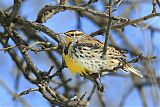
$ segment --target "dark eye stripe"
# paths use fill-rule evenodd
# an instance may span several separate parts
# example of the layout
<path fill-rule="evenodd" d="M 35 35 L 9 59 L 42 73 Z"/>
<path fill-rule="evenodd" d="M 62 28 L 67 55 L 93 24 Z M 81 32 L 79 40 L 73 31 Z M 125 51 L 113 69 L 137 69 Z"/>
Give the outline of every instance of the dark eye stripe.
<path fill-rule="evenodd" d="M 83 34 L 76 34 L 74 35 L 73 33 L 73 36 L 78 36 Z M 71 34 L 71 36 L 72 36 L 72 35 Z"/>

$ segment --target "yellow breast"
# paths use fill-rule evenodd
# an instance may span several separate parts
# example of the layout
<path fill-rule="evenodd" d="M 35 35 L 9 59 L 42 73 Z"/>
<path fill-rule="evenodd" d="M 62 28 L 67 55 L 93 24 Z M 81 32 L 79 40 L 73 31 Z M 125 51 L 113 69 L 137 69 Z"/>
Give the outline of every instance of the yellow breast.
<path fill-rule="evenodd" d="M 87 75 L 85 71 L 86 71 L 86 70 L 82 64 L 78 62 L 77 56 L 76 58 L 73 54 L 71 57 L 70 53 L 71 55 L 70 51 L 71 53 L 71 45 L 68 50 L 68 54 L 65 55 L 64 51 L 63 53 L 63 57 L 65 61 L 65 62 L 69 69 L 72 74 L 78 73 L 82 75 L 86 74 Z"/>

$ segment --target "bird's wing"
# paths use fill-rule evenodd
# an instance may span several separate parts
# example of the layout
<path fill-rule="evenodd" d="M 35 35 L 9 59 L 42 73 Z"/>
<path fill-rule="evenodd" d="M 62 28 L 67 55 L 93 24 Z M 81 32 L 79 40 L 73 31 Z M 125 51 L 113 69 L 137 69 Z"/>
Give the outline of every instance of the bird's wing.
<path fill-rule="evenodd" d="M 105 44 L 100 41 L 94 38 L 89 36 L 84 36 L 86 37 L 82 38 L 78 41 L 77 41 L 75 45 L 85 47 L 91 48 L 89 49 L 94 52 L 93 50 L 98 51 L 99 49 L 99 53 L 102 53 L 104 45 Z M 121 58 L 126 58 L 125 53 L 127 52 L 124 52 L 121 50 L 109 45 L 107 48 L 107 53 L 106 54 L 114 57 Z"/>
<path fill-rule="evenodd" d="M 98 40 L 89 36 L 85 36 L 87 37 L 81 39 L 81 40 L 76 41 L 76 42 L 71 44 L 72 48 L 72 52 L 80 64 L 87 69 L 87 70 L 93 72 L 91 73 L 96 73 L 101 71 L 104 70 L 108 70 L 113 71 L 114 67 L 118 66 L 120 63 L 120 61 L 124 59 L 125 61 L 125 55 L 115 48 L 111 46 L 108 46 L 107 52 L 106 55 L 106 59 L 104 59 L 102 58 L 103 48 L 104 44 Z"/>

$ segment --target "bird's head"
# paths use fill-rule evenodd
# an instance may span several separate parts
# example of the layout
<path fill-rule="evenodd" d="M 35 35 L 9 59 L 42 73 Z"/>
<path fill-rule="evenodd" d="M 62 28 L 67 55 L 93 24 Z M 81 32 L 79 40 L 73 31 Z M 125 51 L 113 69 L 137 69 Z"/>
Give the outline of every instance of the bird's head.
<path fill-rule="evenodd" d="M 75 42 L 85 36 L 85 35 L 82 31 L 74 30 L 69 30 L 71 31 L 67 31 L 66 33 L 63 33 L 67 36 L 65 37 L 66 41 L 66 45 L 67 45 L 71 42 Z"/>

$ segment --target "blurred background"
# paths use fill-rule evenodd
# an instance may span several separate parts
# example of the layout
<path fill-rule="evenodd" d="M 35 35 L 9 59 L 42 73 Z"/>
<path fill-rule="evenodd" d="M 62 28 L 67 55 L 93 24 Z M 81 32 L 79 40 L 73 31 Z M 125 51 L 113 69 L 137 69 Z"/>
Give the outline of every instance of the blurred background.
<path fill-rule="evenodd" d="M 143 79 L 134 76 L 130 74 L 119 71 L 117 73 L 108 75 L 102 77 L 102 82 L 105 86 L 105 93 L 100 95 L 96 89 L 89 103 L 89 107 L 103 107 L 107 106 L 112 107 L 160 107 L 160 43 L 159 45 L 160 37 L 160 17 L 155 17 L 145 21 L 138 23 L 138 27 L 136 27 L 129 25 L 125 27 L 123 33 L 121 29 L 113 29 L 110 33 L 109 43 L 115 46 L 125 49 L 129 51 L 128 60 L 130 60 L 137 57 L 138 53 L 142 53 L 143 56 L 146 56 L 146 60 L 142 58 L 138 61 L 140 62 L 132 64 L 138 69 L 141 70 L 144 75 Z M 0 80 L 0 106 L 13 107 L 36 107 L 49 107 L 52 105 L 37 91 L 31 93 L 20 97 L 21 98 L 14 99 L 14 95 L 29 89 L 30 88 L 36 88 L 37 86 L 32 84 L 25 78 L 12 59 L 8 53 L 4 51 L 0 51 L 0 73 L 1 71 Z M 48 21 L 42 24 L 48 27 L 57 33 L 63 33 L 69 30 L 74 30 L 76 29 L 84 31 L 86 34 L 90 34 L 102 28 L 107 26 L 108 21 L 107 18 L 104 18 L 90 14 L 84 12 L 80 13 L 73 11 L 67 10 L 56 14 L 51 18 L 47 20 Z M 152 13 L 152 0 L 122 0 L 121 4 L 117 8 L 117 10 L 112 14 L 115 16 L 128 18 L 132 20 L 137 19 Z M 66 80 L 71 79 L 67 84 L 70 88 L 67 92 L 63 86 L 57 89 L 57 91 L 71 99 L 76 95 L 82 95 L 86 92 L 85 98 L 84 99 L 88 97 L 93 87 L 93 83 L 90 81 L 78 75 L 72 76 L 67 68 L 63 69 L 63 74 Z M 52 74 L 58 69 L 61 64 L 62 60 L 61 53 L 56 51 L 46 52 L 39 52 L 36 54 L 30 50 L 29 53 L 33 61 L 38 68 L 43 71 L 48 71 L 52 65 L 56 67 L 52 70 Z M 23 17 L 27 20 L 34 22 L 37 18 L 38 13 L 45 5 L 50 4 L 55 5 L 59 3 L 59 0 L 24 0 L 20 8 L 19 15 Z M 28 43 L 29 44 L 42 40 L 51 42 L 52 44 L 57 45 L 56 41 L 55 41 L 45 34 L 39 31 L 36 31 L 32 29 L 22 28 L 18 27 L 17 30 Z M 107 11 L 106 10 L 106 4 L 109 2 L 106 0 L 97 0 L 97 2 L 91 4 L 87 7 L 103 12 Z M 12 0 L 0 0 L 0 8 L 9 12 L 11 11 L 14 1 Z M 68 5 L 78 5 L 86 3 L 89 0 L 69 0 Z M 52 82 L 50 84 L 51 87 L 57 87 L 61 82 L 58 77 L 54 77 Z M 105 37 L 101 35 L 97 35 L 96 38 L 104 42 Z M 22 58 L 22 56 L 18 49 L 14 49 L 19 57 Z M 9 45 L 15 45 L 13 41 L 9 40 Z M 4 31 L 3 27 L 0 26 L 0 32 Z M 149 56 L 156 56 L 157 58 L 153 59 Z M 160 10 L 157 4 L 157 12 L 159 12 Z M 0 48 L 3 48 L 3 46 L 0 42 Z M 40 39 L 33 36 L 38 35 Z M 113 24 L 117 24 L 114 21 Z M 28 33 L 32 31 L 32 34 Z"/>

